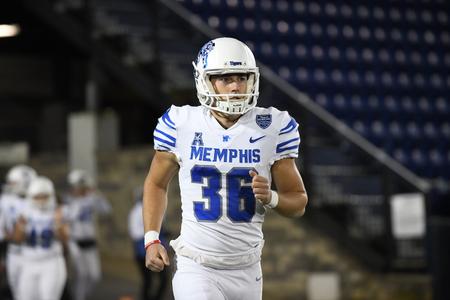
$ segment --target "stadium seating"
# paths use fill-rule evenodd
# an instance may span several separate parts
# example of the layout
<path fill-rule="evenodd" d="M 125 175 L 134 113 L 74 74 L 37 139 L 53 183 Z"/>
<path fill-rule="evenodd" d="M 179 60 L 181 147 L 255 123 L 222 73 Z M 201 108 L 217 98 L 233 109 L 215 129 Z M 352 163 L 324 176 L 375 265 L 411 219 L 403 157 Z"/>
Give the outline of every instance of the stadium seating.
<path fill-rule="evenodd" d="M 424 0 L 357 2 L 351 4 L 333 1 L 241 0 L 185 0 L 179 2 L 199 16 L 210 26 L 226 36 L 233 36 L 246 42 L 261 62 L 268 65 L 282 78 L 309 95 L 312 99 L 421 177 L 443 181 L 450 179 L 450 56 L 450 2 L 443 0 Z"/>

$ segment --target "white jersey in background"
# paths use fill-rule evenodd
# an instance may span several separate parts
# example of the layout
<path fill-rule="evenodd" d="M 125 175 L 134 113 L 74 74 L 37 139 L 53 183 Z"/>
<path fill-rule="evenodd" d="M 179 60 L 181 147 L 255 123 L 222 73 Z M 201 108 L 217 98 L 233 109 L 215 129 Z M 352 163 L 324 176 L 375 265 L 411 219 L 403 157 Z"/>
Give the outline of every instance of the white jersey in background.
<path fill-rule="evenodd" d="M 98 214 L 105 215 L 111 213 L 111 207 L 108 201 L 103 196 L 96 193 L 91 193 L 84 196 L 77 197 L 70 195 L 66 195 L 64 201 L 66 204 L 66 217 L 70 220 L 70 224 L 71 239 L 76 240 L 96 240 L 96 234 L 95 215 Z"/>
<path fill-rule="evenodd" d="M 251 265 L 260 260 L 261 251 L 263 244 L 262 224 L 264 220 L 265 208 L 255 199 L 251 186 L 252 179 L 248 172 L 253 169 L 271 181 L 271 167 L 274 162 L 282 158 L 297 157 L 300 140 L 297 122 L 286 112 L 280 111 L 275 108 L 255 108 L 245 114 L 230 128 L 224 129 L 211 114 L 210 110 L 201 106 L 187 106 L 179 107 L 173 106 L 160 118 L 154 133 L 154 146 L 156 150 L 174 152 L 180 164 L 179 177 L 182 206 L 182 224 L 180 237 L 171 243 L 177 254 L 189 257 L 202 264 L 208 266 L 233 269 Z"/>
<path fill-rule="evenodd" d="M 25 202 L 25 200 L 19 196 L 14 194 L 5 193 L 0 196 L 0 212 L 2 216 L 1 220 L 2 220 L 1 226 L 5 235 L 7 234 L 11 234 L 14 232 L 14 228 L 15 224 L 23 209 Z M 11 246 L 17 246 L 16 244 Z"/>
<path fill-rule="evenodd" d="M 90 193 L 85 196 L 81 196 L 75 197 L 69 194 L 65 197 L 64 202 L 66 203 L 65 210 L 65 217 L 70 223 L 71 240 L 69 243 L 69 251 L 75 272 L 75 276 L 73 286 L 74 300 L 86 300 L 101 277 L 101 267 L 98 250 L 96 244 L 96 229 L 95 214 L 105 215 L 111 213 L 111 207 L 108 201 L 102 195 L 95 193 Z"/>
<path fill-rule="evenodd" d="M 144 226 L 142 213 L 143 205 L 141 201 L 135 203 L 128 216 L 128 230 L 130 237 L 134 240 L 140 240 L 144 238 Z M 141 246 L 144 247 L 144 245 Z"/>
<path fill-rule="evenodd" d="M 22 215 L 26 221 L 26 239 L 23 244 L 22 253 L 23 267 L 19 279 L 17 299 L 41 299 L 45 300 L 60 299 L 67 276 L 66 266 L 64 260 L 62 243 L 56 239 L 54 229 L 54 210 L 43 211 L 34 207 L 28 202 L 23 210 Z"/>
<path fill-rule="evenodd" d="M 24 260 L 41 260 L 58 256 L 63 254 L 63 250 L 62 243 L 56 239 L 54 229 L 54 218 L 55 210 L 50 210 L 46 211 L 38 209 L 27 203 L 22 211 L 22 215 L 26 221 L 26 240 L 23 244 L 22 252 Z"/>
<path fill-rule="evenodd" d="M 25 200 L 16 194 L 6 193 L 1 195 L 0 204 L 0 212 L 1 216 L 0 219 L 2 231 L 5 238 L 13 234 L 15 225 L 25 206 Z M 19 278 L 22 268 L 22 256 L 21 258 L 22 245 L 11 242 L 8 242 L 6 258 L 6 266 L 8 283 L 14 296 L 18 294 L 17 293 Z"/>

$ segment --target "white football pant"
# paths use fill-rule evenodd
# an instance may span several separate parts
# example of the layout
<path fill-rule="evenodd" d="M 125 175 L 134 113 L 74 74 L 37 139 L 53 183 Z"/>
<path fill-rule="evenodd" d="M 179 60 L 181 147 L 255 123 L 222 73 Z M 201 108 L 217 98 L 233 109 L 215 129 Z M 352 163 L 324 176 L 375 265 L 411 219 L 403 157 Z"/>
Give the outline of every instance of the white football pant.
<path fill-rule="evenodd" d="M 233 270 L 214 269 L 200 265 L 189 258 L 181 256 L 176 256 L 176 271 L 172 283 L 175 300 L 262 300 L 262 289 L 263 283 L 261 266 L 260 262 L 243 269 Z"/>
<path fill-rule="evenodd" d="M 7 253 L 6 257 L 6 261 L 7 277 L 9 286 L 14 299 L 18 298 L 17 297 L 17 293 L 19 281 L 19 277 L 20 277 L 22 266 L 22 262 L 23 258 L 20 253 L 19 250 L 8 250 Z"/>
<path fill-rule="evenodd" d="M 76 255 L 72 256 L 72 260 L 75 271 L 74 294 L 74 300 L 84 300 L 88 298 L 88 296 L 97 282 L 101 279 L 101 270 L 99 257 L 98 252 L 96 247 L 88 249 L 79 249 L 79 251 Z"/>
<path fill-rule="evenodd" d="M 55 257 L 37 260 L 36 261 L 26 260 L 23 265 L 22 271 L 20 275 L 18 288 L 17 299 L 30 300 L 59 300 L 61 297 L 67 277 L 67 272 L 64 258 L 60 256 L 55 256 Z"/>

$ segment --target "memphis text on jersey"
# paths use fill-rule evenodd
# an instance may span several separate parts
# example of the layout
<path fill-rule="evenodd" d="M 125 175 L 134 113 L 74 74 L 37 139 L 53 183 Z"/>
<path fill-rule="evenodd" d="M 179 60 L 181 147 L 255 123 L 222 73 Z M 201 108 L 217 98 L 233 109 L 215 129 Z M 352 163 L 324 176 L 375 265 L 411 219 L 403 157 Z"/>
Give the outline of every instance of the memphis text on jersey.
<path fill-rule="evenodd" d="M 194 160 L 210 162 L 238 163 L 259 163 L 261 158 L 260 155 L 260 149 L 244 149 L 222 148 L 205 147 L 203 141 L 202 136 L 202 132 L 195 132 L 194 138 L 192 142 L 190 154 L 190 160 Z M 227 138 L 224 136 L 224 140 Z"/>

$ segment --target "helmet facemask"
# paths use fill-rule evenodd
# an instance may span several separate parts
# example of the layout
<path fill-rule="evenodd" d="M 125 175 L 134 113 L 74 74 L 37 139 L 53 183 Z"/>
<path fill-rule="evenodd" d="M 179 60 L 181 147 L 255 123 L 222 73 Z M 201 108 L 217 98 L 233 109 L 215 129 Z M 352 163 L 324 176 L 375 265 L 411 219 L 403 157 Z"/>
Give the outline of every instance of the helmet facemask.
<path fill-rule="evenodd" d="M 32 207 L 36 208 L 42 211 L 47 211 L 54 210 L 56 206 L 56 199 L 55 190 L 52 182 L 47 178 L 40 175 L 31 182 L 27 192 L 27 197 L 31 203 Z"/>
<path fill-rule="evenodd" d="M 52 198 L 54 197 L 53 195 L 45 194 L 39 194 L 32 197 L 34 198 L 31 199 L 33 207 L 34 207 L 42 211 L 52 210 L 54 207 L 55 200 Z"/>
<path fill-rule="evenodd" d="M 224 72 L 224 70 L 215 70 L 199 71 L 194 63 L 193 64 L 195 72 L 198 76 L 195 80 L 197 86 L 201 85 L 201 89 L 197 89 L 197 95 L 201 104 L 211 109 L 228 114 L 237 115 L 244 114 L 256 106 L 259 93 L 259 73 L 257 69 L 247 69 L 246 71 L 229 69 Z M 211 82 L 211 76 L 218 75 L 224 75 L 227 74 L 248 74 L 247 89 L 245 94 L 217 94 Z"/>

